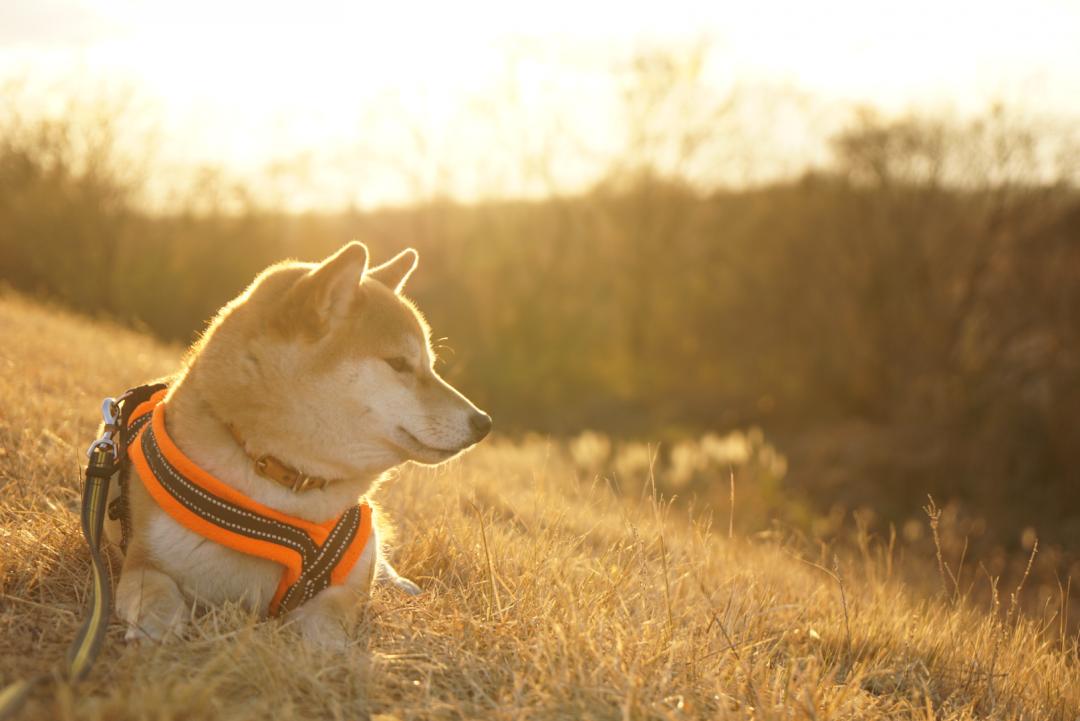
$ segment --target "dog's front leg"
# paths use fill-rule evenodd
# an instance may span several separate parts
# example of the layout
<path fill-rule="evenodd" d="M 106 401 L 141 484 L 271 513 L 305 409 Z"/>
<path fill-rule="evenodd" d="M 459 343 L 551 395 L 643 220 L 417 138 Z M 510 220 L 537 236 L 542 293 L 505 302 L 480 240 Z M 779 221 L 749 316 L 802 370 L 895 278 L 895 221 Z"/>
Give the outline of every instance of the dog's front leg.
<path fill-rule="evenodd" d="M 304 641 L 311 646 L 329 650 L 342 650 L 348 645 L 350 638 L 349 630 L 354 623 L 361 595 L 357 590 L 344 586 L 332 586 L 325 589 L 289 613 L 287 619 L 295 624 Z"/>
<path fill-rule="evenodd" d="M 146 561 L 136 548 L 131 548 L 126 556 L 117 590 L 117 613 L 127 626 L 125 641 L 161 641 L 171 636 L 180 636 L 185 628 L 188 614 L 188 603 L 173 579 Z"/>
<path fill-rule="evenodd" d="M 410 579 L 400 575 L 390 562 L 390 561 L 380 554 L 377 566 L 376 579 L 379 583 L 392 585 L 408 595 L 418 595 L 422 593 L 422 589 Z"/>
<path fill-rule="evenodd" d="M 289 613 L 287 619 L 295 624 L 304 641 L 312 647 L 334 650 L 342 650 L 349 644 L 350 636 L 349 630 L 353 626 L 362 604 L 368 600 L 376 568 L 377 543 L 373 536 L 359 560 L 352 570 L 346 584 L 329 586 Z"/>

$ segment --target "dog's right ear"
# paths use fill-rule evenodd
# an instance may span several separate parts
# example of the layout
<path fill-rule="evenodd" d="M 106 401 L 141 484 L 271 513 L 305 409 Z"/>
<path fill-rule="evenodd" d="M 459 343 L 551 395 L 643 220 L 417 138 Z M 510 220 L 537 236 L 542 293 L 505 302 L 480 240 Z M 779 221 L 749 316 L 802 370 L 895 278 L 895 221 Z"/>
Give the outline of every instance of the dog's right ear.
<path fill-rule="evenodd" d="M 393 290 L 396 294 L 400 294 L 405 284 L 418 265 L 418 252 L 412 248 L 406 248 L 390 260 L 370 270 L 370 276 L 380 281 Z"/>
<path fill-rule="evenodd" d="M 359 292 L 359 286 L 368 269 L 368 250 L 363 243 L 352 241 L 309 271 L 294 287 L 289 302 L 294 312 L 299 311 L 305 324 L 316 336 L 324 335 L 334 318 L 346 315 Z"/>

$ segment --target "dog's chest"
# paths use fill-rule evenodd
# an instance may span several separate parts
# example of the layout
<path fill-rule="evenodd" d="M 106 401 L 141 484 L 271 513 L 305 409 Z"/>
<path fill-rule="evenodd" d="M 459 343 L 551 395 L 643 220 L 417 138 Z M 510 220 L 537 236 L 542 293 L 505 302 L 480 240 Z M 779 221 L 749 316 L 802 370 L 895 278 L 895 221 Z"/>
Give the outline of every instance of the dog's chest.
<path fill-rule="evenodd" d="M 238 552 L 193 533 L 164 513 L 157 513 L 148 526 L 149 546 L 158 566 L 174 579 L 184 594 L 193 601 L 215 605 L 227 602 L 238 602 L 257 613 L 265 615 L 281 579 L 283 567 L 272 561 Z M 374 562 L 374 549 L 378 546 L 373 532 L 362 554 L 350 572 L 345 584 L 351 587 L 367 584 Z"/>

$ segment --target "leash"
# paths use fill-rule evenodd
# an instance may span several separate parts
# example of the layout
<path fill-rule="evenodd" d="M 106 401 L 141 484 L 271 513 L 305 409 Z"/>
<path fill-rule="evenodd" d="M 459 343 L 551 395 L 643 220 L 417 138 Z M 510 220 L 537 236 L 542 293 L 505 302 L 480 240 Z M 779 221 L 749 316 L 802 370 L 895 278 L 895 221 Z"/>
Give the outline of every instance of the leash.
<path fill-rule="evenodd" d="M 0 692 L 0 721 L 12 717 L 23 706 L 29 695 L 38 685 L 53 679 L 66 679 L 70 682 L 77 682 L 85 678 L 99 654 L 108 624 L 111 606 L 111 589 L 105 563 L 100 548 L 110 480 L 119 466 L 120 450 L 117 444 L 117 436 L 121 428 L 121 416 L 120 405 L 126 401 L 128 393 L 118 399 L 106 398 L 102 406 L 104 429 L 102 435 L 91 444 L 87 452 L 89 460 L 86 470 L 81 512 L 81 527 L 90 550 L 92 577 L 89 607 L 84 621 L 68 651 L 65 661 L 52 673 L 45 673 L 10 684 Z"/>

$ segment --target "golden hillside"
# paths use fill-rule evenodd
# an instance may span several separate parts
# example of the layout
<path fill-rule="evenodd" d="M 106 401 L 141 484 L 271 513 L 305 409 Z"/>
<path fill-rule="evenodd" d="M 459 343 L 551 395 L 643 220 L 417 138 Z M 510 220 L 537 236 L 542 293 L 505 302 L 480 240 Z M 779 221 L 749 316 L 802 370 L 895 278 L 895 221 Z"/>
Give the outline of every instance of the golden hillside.
<path fill-rule="evenodd" d="M 234 609 L 200 611 L 187 640 L 163 646 L 125 646 L 117 624 L 89 681 L 74 687 L 55 685 L 34 698 L 22 717 L 49 719 L 348 719 L 517 718 L 664 719 L 721 718 L 786 719 L 1074 719 L 1080 716 L 1080 674 L 1073 640 L 1010 612 L 1010 589 L 1002 589 L 1000 612 L 990 616 L 947 597 L 919 598 L 890 577 L 891 555 L 876 544 L 861 557 L 835 557 L 827 548 L 802 561 L 796 548 L 773 541 L 727 536 L 726 508 L 722 531 L 652 497 L 617 496 L 610 484 L 580 471 L 559 445 L 536 439 L 515 444 L 497 437 L 457 462 L 436 470 L 406 468 L 380 495 L 398 529 L 393 555 L 399 569 L 426 589 L 414 599 L 380 586 L 352 647 L 343 655 L 316 654 L 301 647 L 287 625 L 260 622 Z M 88 585 L 88 560 L 76 518 L 84 449 L 94 432 L 100 398 L 174 368 L 181 351 L 114 326 L 89 321 L 0 294 L 0 535 L 3 539 L 0 609 L 0 683 L 45 670 L 62 657 L 80 622 Z"/>

